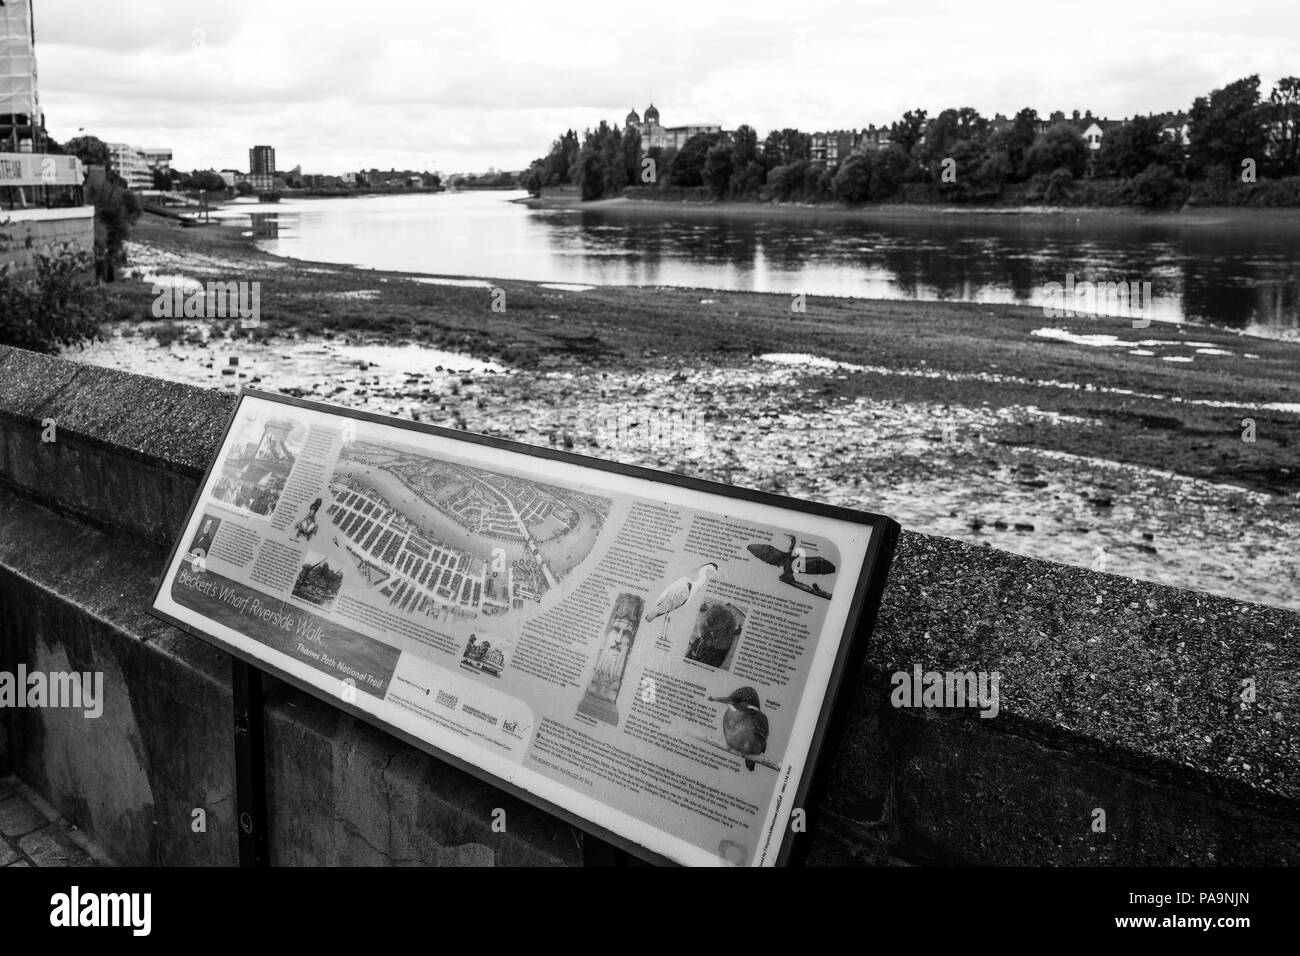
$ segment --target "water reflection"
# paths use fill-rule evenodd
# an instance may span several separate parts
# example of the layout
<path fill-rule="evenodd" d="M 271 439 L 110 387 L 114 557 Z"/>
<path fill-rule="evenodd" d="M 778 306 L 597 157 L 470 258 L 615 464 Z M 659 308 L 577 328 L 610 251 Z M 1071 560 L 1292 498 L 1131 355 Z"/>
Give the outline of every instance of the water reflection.
<path fill-rule="evenodd" d="M 1198 225 L 1167 219 L 1145 221 L 1129 216 L 928 216 L 903 219 L 859 219 L 816 212 L 762 216 L 603 210 L 530 210 L 496 192 L 284 202 L 279 206 L 227 210 L 223 215 L 248 217 L 262 247 L 281 255 L 405 271 L 585 284 L 662 285 L 882 298 L 1040 304 L 1045 283 L 1067 280 L 1152 282 L 1154 317 L 1171 321 L 1192 320 L 1269 335 L 1300 336 L 1300 219 L 1252 218 L 1249 211 L 1227 215 L 1221 225 Z"/>
<path fill-rule="evenodd" d="M 251 229 L 254 237 L 260 240 L 271 240 L 278 239 L 280 235 L 278 214 L 273 213 L 250 213 L 249 217 L 251 224 Z"/>

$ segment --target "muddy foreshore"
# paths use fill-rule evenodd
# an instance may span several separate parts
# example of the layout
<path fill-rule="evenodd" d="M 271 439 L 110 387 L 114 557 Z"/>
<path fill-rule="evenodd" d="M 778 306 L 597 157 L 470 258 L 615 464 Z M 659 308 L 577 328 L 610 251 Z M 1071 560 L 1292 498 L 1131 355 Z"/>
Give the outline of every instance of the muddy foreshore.
<path fill-rule="evenodd" d="M 406 415 L 472 430 L 895 515 L 905 526 L 1059 561 L 1300 609 L 1300 344 L 1252 338 L 1221 330 L 1156 323 L 1139 331 L 1126 319 L 1046 319 L 1041 310 L 1022 307 L 808 297 L 798 312 L 791 296 L 666 288 L 554 287 L 532 282 L 429 277 L 288 260 L 261 253 L 237 227 L 183 228 L 147 218 L 135 231 L 130 255 L 145 279 L 124 279 L 109 292 L 115 318 L 102 341 L 67 356 L 218 388 L 244 384 Z M 153 319 L 152 276 L 176 274 L 201 281 L 260 281 L 260 324 L 250 330 L 229 319 Z M 1255 442 L 1243 441 L 1244 419 L 1253 420 Z"/>

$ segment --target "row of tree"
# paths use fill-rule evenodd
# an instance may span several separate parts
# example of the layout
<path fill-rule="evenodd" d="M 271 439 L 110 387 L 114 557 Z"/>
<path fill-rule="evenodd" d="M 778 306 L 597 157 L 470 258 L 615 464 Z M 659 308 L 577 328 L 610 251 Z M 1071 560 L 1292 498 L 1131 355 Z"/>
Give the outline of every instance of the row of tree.
<path fill-rule="evenodd" d="M 1300 77 L 1280 79 L 1267 99 L 1261 98 L 1258 75 L 1249 76 L 1196 99 L 1189 113 L 1189 143 L 1184 147 L 1180 130 L 1168 135 L 1163 118 L 1140 116 L 1104 131 L 1100 149 L 1091 150 L 1082 135 L 1092 117 L 1044 124 L 1032 108 L 1021 109 L 1008 123 L 995 124 L 972 107 L 946 109 L 931 118 L 924 109 L 910 110 L 891 126 L 888 147 L 865 146 L 836 164 L 812 161 L 812 135 L 793 129 L 773 130 L 761 143 L 754 129 L 744 124 L 732 133 L 696 134 L 678 150 L 654 148 L 642 152 L 639 131 L 604 123 L 580 137 L 572 129 L 555 141 L 547 155 L 531 163 L 522 183 L 535 196 L 545 187 L 575 185 L 584 200 L 620 195 L 628 185 L 693 190 L 721 199 L 863 203 L 896 198 L 911 183 L 930 183 L 944 199 L 998 197 L 1008 187 L 1025 183 L 1024 197 L 1055 202 L 1085 175 L 1124 181 L 1125 200 L 1146 205 L 1164 205 L 1185 190 L 1188 180 L 1264 176 L 1300 175 Z"/>

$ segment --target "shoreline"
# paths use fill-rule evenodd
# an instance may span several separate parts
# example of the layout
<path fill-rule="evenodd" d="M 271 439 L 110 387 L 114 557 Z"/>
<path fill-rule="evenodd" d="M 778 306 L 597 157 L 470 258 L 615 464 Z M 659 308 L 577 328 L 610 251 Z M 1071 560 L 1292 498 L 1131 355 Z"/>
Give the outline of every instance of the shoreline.
<path fill-rule="evenodd" d="M 867 221 L 921 219 L 937 217 L 982 218 L 1018 218 L 1064 221 L 1073 218 L 1124 220 L 1135 222 L 1198 226 L 1247 226 L 1265 218 L 1272 224 L 1294 224 L 1300 231 L 1300 208 L 1272 207 L 1184 207 L 1178 210 L 1149 211 L 1130 206 L 966 206 L 947 204 L 886 203 L 853 207 L 837 204 L 772 203 L 756 201 L 734 201 L 652 200 L 617 197 L 586 202 L 570 198 L 541 198 L 527 197 L 511 201 L 537 210 L 569 210 L 631 214 L 732 216 L 746 218 L 781 217 L 817 218 L 822 217 Z"/>

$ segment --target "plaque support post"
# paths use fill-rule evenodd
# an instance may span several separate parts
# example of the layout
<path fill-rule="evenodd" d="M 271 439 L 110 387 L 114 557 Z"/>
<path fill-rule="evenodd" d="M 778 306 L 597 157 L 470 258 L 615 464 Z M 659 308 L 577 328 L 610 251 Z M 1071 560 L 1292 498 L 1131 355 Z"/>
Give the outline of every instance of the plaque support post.
<path fill-rule="evenodd" d="M 236 802 L 240 867 L 264 867 L 269 865 L 266 802 L 266 775 L 264 745 L 264 719 L 262 674 L 260 670 L 237 658 L 232 658 L 234 737 L 236 765 Z"/>

